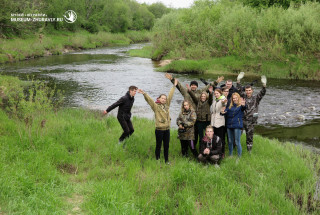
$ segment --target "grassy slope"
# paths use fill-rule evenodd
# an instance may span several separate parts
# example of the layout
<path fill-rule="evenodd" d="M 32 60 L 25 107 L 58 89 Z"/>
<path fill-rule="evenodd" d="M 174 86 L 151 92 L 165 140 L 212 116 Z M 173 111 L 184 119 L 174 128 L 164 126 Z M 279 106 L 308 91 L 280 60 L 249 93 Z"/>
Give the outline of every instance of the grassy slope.
<path fill-rule="evenodd" d="M 225 57 L 214 58 L 207 60 L 176 60 L 169 64 L 158 69 L 158 70 L 163 72 L 184 73 L 194 73 L 221 74 L 238 75 L 239 72 L 243 71 L 248 75 L 255 76 L 266 75 L 270 78 L 275 78 L 315 80 L 320 80 L 320 60 L 307 61 L 302 61 L 297 58 L 292 57 L 290 60 L 284 62 L 253 59 L 247 59 L 234 56 L 227 56 Z M 146 46 L 141 49 L 133 50 L 135 49 L 129 51 L 130 56 L 137 57 L 152 58 L 152 46 Z"/>
<path fill-rule="evenodd" d="M 0 213 L 9 214 L 15 213 L 34 214 L 161 214 L 272 214 L 297 214 L 310 212 L 316 214 L 320 212 L 320 204 L 313 201 L 314 188 L 317 179 L 316 174 L 320 167 L 320 163 L 312 153 L 292 144 L 283 144 L 275 140 L 269 140 L 255 135 L 255 146 L 251 156 L 244 152 L 240 162 L 236 165 L 236 158 L 228 158 L 223 161 L 220 169 L 210 166 L 204 166 L 193 161 L 180 157 L 180 145 L 177 138 L 177 132 L 172 129 L 169 156 L 171 166 L 156 162 L 154 158 L 155 139 L 154 134 L 154 123 L 146 119 L 133 118 L 135 132 L 131 138 L 127 140 L 125 149 L 117 145 L 117 140 L 121 133 L 121 129 L 115 117 L 102 118 L 100 114 L 78 109 L 66 109 L 56 113 L 48 113 L 44 116 L 39 116 L 31 127 L 26 128 L 24 123 L 12 120 L 2 111 L 0 111 Z M 45 128 L 41 128 L 40 122 L 46 118 Z M 244 146 L 244 136 L 242 136 L 242 145 Z"/>
<path fill-rule="evenodd" d="M 57 31 L 50 34 L 48 33 L 44 35 L 41 43 L 38 34 L 33 37 L 22 39 L 23 38 L 7 39 L 0 39 L 1 48 L 0 49 L 0 63 L 23 60 L 30 58 L 39 57 L 52 54 L 61 54 L 67 50 L 74 50 L 94 48 L 106 46 L 129 44 L 133 42 L 142 42 L 149 41 L 150 36 L 150 32 L 144 31 L 130 31 L 123 33 L 114 34 L 106 32 L 100 32 L 96 34 L 92 34 L 86 31 L 72 32 L 61 32 Z"/>

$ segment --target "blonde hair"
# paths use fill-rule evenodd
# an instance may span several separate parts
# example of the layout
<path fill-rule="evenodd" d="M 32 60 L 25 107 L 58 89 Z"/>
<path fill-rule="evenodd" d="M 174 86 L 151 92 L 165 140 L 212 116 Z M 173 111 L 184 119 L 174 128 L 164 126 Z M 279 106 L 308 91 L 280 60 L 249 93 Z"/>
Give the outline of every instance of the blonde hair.
<path fill-rule="evenodd" d="M 206 91 L 202 91 L 204 92 L 201 92 L 200 97 L 201 100 L 201 97 L 204 93 L 206 96 L 206 101 L 209 97 L 209 96 L 207 92 Z"/>
<path fill-rule="evenodd" d="M 232 94 L 230 103 L 229 108 L 233 107 L 234 103 L 233 102 L 233 97 L 234 95 L 238 97 L 238 102 L 237 107 L 241 106 L 240 99 L 240 95 L 239 94 L 235 92 L 235 93 Z"/>

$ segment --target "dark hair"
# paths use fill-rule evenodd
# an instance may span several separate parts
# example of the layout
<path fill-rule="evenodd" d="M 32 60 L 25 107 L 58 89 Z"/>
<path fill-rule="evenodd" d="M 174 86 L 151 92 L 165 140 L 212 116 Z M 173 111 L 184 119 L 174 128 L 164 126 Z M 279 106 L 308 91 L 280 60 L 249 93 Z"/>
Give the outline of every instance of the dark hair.
<path fill-rule="evenodd" d="M 196 85 L 198 88 L 198 82 L 196 81 L 191 81 L 190 83 L 190 87 L 192 85 Z"/>
<path fill-rule="evenodd" d="M 229 87 L 228 89 L 226 86 L 222 88 L 222 91 L 225 91 L 227 88 L 229 91 Z"/>
<path fill-rule="evenodd" d="M 129 91 L 133 91 L 138 89 L 138 87 L 134 86 L 130 86 L 129 89 Z"/>
<path fill-rule="evenodd" d="M 165 96 L 166 98 L 168 97 L 164 94 L 160 94 L 158 98 L 156 99 L 160 99 L 162 97 L 160 96 Z"/>
<path fill-rule="evenodd" d="M 221 89 L 217 89 L 217 88 L 213 91 L 216 91 L 220 93 L 222 96 L 222 92 Z"/>
<path fill-rule="evenodd" d="M 252 86 L 251 85 L 247 85 L 246 84 L 245 89 L 247 89 L 251 88 L 252 90 Z"/>

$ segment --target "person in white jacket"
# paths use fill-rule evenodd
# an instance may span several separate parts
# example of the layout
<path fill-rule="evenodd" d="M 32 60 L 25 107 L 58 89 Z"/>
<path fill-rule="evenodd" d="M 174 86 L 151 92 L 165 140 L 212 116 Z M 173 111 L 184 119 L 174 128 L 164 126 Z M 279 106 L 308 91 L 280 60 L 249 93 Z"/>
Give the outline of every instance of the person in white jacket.
<path fill-rule="evenodd" d="M 224 157 L 225 151 L 225 117 L 219 113 L 221 113 L 221 108 L 226 106 L 227 99 L 223 94 L 221 90 L 221 89 L 216 88 L 214 92 L 214 96 L 215 98 L 212 104 L 210 109 L 211 113 L 211 126 L 213 126 L 215 135 L 219 136 L 221 138 L 222 142 L 222 157 Z"/>

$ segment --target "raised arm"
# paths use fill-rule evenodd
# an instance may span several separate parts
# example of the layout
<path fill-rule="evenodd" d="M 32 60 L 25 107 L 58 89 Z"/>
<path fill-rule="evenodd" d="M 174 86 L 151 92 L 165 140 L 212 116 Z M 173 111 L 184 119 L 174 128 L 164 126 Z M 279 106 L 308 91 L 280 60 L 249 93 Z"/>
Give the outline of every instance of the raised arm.
<path fill-rule="evenodd" d="M 157 104 L 156 104 L 150 96 L 141 89 L 137 89 L 139 90 L 136 92 L 143 94 L 144 97 L 146 101 L 150 106 L 154 112 L 155 112 Z"/>
<path fill-rule="evenodd" d="M 267 80 L 265 76 L 262 76 L 261 79 L 261 81 L 263 85 L 263 87 L 259 93 L 258 92 L 256 99 L 257 97 L 258 102 L 260 102 L 263 97 L 266 93 L 266 86 Z"/>
<path fill-rule="evenodd" d="M 175 81 L 174 79 L 174 85 L 171 89 L 169 93 L 168 98 L 166 102 L 169 107 L 171 102 L 171 101 L 174 94 L 175 88 L 177 86 L 178 82 L 177 78 Z"/>
<path fill-rule="evenodd" d="M 190 90 L 191 91 L 188 91 L 189 94 L 195 104 L 197 105 L 199 101 L 199 97 L 198 99 L 194 92 Z"/>

